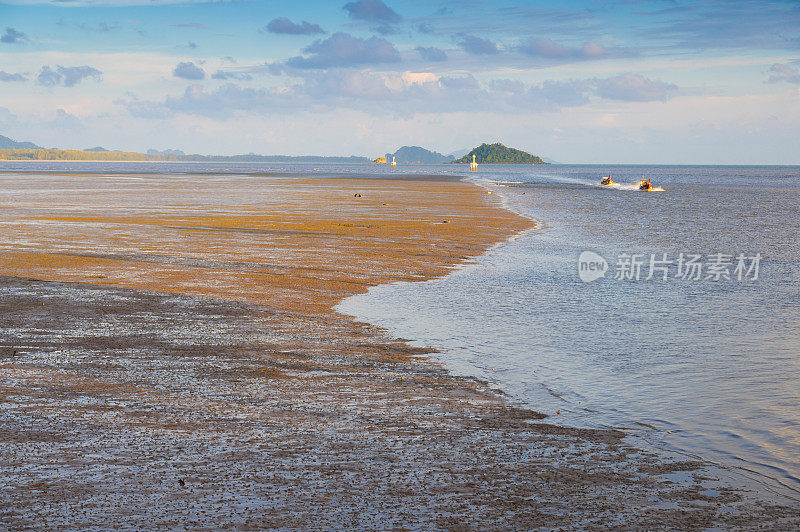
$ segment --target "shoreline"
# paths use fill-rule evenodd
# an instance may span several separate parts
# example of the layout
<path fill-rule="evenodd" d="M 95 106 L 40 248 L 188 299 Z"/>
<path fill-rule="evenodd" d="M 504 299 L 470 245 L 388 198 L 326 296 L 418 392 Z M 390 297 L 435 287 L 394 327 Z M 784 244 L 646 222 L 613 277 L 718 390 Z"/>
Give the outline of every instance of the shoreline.
<path fill-rule="evenodd" d="M 411 337 L 410 341 L 414 345 L 432 349 L 432 358 L 457 376 L 484 382 L 501 395 L 511 404 L 522 409 L 528 409 L 544 416 L 545 422 L 564 428 L 611 430 L 624 430 L 633 447 L 646 449 L 658 455 L 680 456 L 687 460 L 703 463 L 715 470 L 715 474 L 727 477 L 729 484 L 739 486 L 745 491 L 750 491 L 773 502 L 778 501 L 792 505 L 800 505 L 800 490 L 783 479 L 770 476 L 764 472 L 723 462 L 708 456 L 701 455 L 697 449 L 679 447 L 664 440 L 664 431 L 643 424 L 641 433 L 632 432 L 632 427 L 608 422 L 583 424 L 566 423 L 553 415 L 557 410 L 538 409 L 536 402 L 515 395 L 508 382 L 497 380 L 490 374 L 474 363 L 466 363 L 459 366 L 459 362 L 436 355 L 442 347 L 431 341 L 415 337 L 407 332 L 389 328 L 388 334 L 398 334 Z M 508 236 L 486 248 L 483 253 L 457 265 L 444 276 L 452 275 L 456 270 L 464 270 L 475 266 L 480 258 L 488 253 L 512 243 L 527 234 L 546 226 L 546 222 L 519 211 L 509 204 L 508 198 L 503 191 L 503 187 L 514 186 L 490 181 L 468 181 L 469 176 L 462 181 L 490 191 L 498 200 L 497 204 L 502 208 L 530 221 L 533 225 Z M 360 294 L 347 297 L 334 308 L 348 316 L 352 315 L 371 324 L 370 318 L 358 313 L 358 302 L 349 309 L 343 309 L 347 299 L 360 300 Z M 387 321 L 387 317 L 373 314 L 375 327 L 382 328 Z M 382 288 L 373 285 L 368 291 Z M 379 296 L 370 294 L 374 302 Z M 648 433 L 645 428 L 653 429 L 654 433 Z M 420 281 L 430 281 L 439 277 Z"/>
<path fill-rule="evenodd" d="M 536 412 L 517 408 L 478 380 L 454 376 L 423 356 L 426 352 L 331 310 L 343 295 L 395 280 L 422 280 L 444 275 L 530 223 L 488 202 L 488 195 L 472 183 L 312 178 L 250 180 L 238 189 L 197 179 L 191 185 L 170 183 L 168 177 L 139 186 L 61 193 L 56 198 L 25 195 L 23 182 L 14 207 L 0 211 L 7 228 L 2 264 L 0 387 L 5 446 L 1 452 L 0 522 L 13 528 L 48 523 L 69 528 L 125 526 L 265 527 L 410 528 L 578 526 L 682 527 L 800 523 L 800 510 L 754 501 L 708 477 L 703 464 L 663 459 L 626 445 L 620 431 L 573 429 L 540 423 Z M 52 188 L 70 183 L 67 177 L 43 176 Z"/>

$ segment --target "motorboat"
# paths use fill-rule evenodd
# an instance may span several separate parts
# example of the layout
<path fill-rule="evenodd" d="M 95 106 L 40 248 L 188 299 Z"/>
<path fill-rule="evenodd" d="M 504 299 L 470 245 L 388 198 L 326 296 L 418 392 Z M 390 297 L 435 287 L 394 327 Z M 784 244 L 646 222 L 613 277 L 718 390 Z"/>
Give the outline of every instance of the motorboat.
<path fill-rule="evenodd" d="M 601 179 L 601 185 L 608 186 L 614 186 L 614 184 L 615 184 L 611 178 L 611 175 L 608 176 Z"/>
<path fill-rule="evenodd" d="M 639 190 L 650 191 L 654 189 L 654 186 L 651 184 L 650 179 L 643 179 L 639 181 Z"/>

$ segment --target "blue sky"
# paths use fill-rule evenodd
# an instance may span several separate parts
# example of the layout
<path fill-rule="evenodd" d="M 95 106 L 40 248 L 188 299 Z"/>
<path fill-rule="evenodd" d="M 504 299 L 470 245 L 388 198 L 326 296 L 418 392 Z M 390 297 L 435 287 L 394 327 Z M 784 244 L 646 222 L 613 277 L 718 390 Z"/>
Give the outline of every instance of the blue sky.
<path fill-rule="evenodd" d="M 634 163 L 799 164 L 800 155 L 800 1 L 513 2 L 412 0 L 176 2 L 153 0 L 0 1 L 0 134 L 50 147 L 130 149 L 179 149 L 193 153 L 333 154 L 375 156 L 411 143 L 446 153 L 497 140 L 563 162 Z"/>

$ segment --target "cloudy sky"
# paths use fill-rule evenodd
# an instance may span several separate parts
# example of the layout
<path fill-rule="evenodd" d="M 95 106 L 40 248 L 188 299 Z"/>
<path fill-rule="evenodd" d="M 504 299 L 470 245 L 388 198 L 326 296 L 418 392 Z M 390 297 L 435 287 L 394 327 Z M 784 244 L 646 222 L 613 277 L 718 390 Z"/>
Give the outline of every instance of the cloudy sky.
<path fill-rule="evenodd" d="M 581 0 L 559 2 L 411 0 L 296 1 L 44 0 L 0 0 L 0 134 L 50 147 L 144 150 L 172 148 L 194 153 L 322 154 L 375 156 L 411 143 L 446 153 L 497 140 L 563 162 L 800 164 L 800 1 L 732 0 L 624 2 Z"/>

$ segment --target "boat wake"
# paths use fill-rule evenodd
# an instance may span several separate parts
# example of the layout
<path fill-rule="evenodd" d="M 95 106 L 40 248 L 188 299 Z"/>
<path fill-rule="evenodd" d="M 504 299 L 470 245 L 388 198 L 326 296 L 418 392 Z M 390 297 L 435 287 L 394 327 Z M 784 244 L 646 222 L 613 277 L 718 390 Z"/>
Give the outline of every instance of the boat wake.
<path fill-rule="evenodd" d="M 631 190 L 640 191 L 638 183 L 625 183 L 623 184 L 617 184 L 613 187 L 621 190 Z M 657 186 L 649 190 L 649 192 L 661 192 L 665 191 L 663 187 Z M 596 186 L 602 186 L 601 184 Z M 612 187 L 607 187 L 610 188 Z"/>

